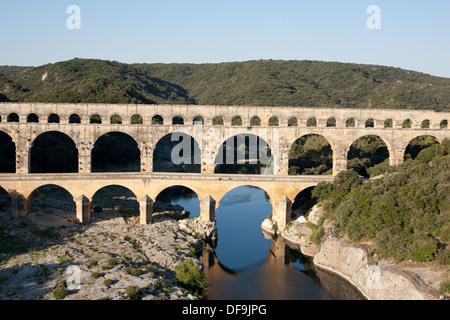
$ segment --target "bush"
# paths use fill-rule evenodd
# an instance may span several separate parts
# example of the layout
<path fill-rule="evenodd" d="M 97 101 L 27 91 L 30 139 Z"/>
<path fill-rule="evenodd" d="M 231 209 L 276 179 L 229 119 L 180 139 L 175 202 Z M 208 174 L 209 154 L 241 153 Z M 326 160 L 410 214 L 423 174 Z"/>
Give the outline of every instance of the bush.
<path fill-rule="evenodd" d="M 202 269 L 191 260 L 189 258 L 175 267 L 176 277 L 180 285 L 197 295 L 201 295 L 208 287 L 208 283 L 206 279 L 205 274 Z"/>
<path fill-rule="evenodd" d="M 139 287 L 135 286 L 128 286 L 126 289 L 126 293 L 127 297 L 131 300 L 138 300 L 140 297 L 142 293 L 142 291 Z"/>
<path fill-rule="evenodd" d="M 62 279 L 60 279 L 54 291 L 53 290 L 53 295 L 55 299 L 60 300 L 64 299 L 68 294 L 69 292 L 66 286 L 66 284 L 64 280 Z"/>
<path fill-rule="evenodd" d="M 431 245 L 417 248 L 412 252 L 412 257 L 414 261 L 419 262 L 425 262 L 433 260 L 436 253 L 437 248 L 435 244 Z"/>
<path fill-rule="evenodd" d="M 140 276 L 141 274 L 141 270 L 139 268 L 135 268 L 135 267 L 130 266 L 125 269 L 125 271 L 126 273 L 134 276 Z"/>

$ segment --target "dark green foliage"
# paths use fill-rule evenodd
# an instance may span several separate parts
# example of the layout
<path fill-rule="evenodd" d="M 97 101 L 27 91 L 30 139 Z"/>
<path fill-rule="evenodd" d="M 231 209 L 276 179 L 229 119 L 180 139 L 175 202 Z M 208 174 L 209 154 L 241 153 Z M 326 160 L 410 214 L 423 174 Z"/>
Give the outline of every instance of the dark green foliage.
<path fill-rule="evenodd" d="M 385 108 L 432 109 L 440 111 L 448 110 L 450 98 L 449 79 L 437 77 L 396 68 L 370 65 L 312 61 L 279 61 L 267 60 L 210 64 L 149 64 L 129 65 L 111 61 L 75 59 L 67 61 L 33 68 L 13 67 L 0 67 L 0 99 L 4 101 L 42 102 L 143 103 L 160 103 L 222 105 L 252 105 L 320 107 L 372 108 L 378 106 Z"/>
<path fill-rule="evenodd" d="M 445 139 L 441 145 L 434 144 L 420 152 L 416 159 L 407 161 L 402 165 L 393 168 L 382 178 L 370 183 L 362 183 L 357 181 L 355 174 L 350 171 L 341 172 L 336 178 L 334 183 L 321 183 L 313 190 L 312 195 L 324 204 L 325 217 L 333 221 L 336 232 L 342 235 L 347 235 L 352 241 L 371 241 L 375 244 L 377 251 L 381 256 L 393 258 L 397 261 L 412 259 L 416 261 L 430 261 L 436 259 L 442 263 L 448 260 L 444 251 L 438 249 L 450 241 L 450 139 Z"/>
<path fill-rule="evenodd" d="M 368 176 L 368 169 L 384 162 L 388 163 L 389 156 L 389 152 L 387 147 L 383 140 L 377 136 L 372 135 L 368 135 L 358 139 L 352 144 L 348 153 L 348 168 L 356 171 L 360 175 L 364 176 Z"/>
<path fill-rule="evenodd" d="M 68 289 L 67 289 L 65 281 L 63 279 L 59 279 L 58 283 L 56 287 L 53 292 L 53 295 L 55 299 L 60 300 L 64 299 L 69 293 Z"/>
<path fill-rule="evenodd" d="M 128 298 L 128 299 L 133 300 L 138 300 L 142 294 L 142 289 L 136 286 L 128 286 L 126 289 L 126 294 Z"/>
<path fill-rule="evenodd" d="M 308 135 L 298 139 L 291 148 L 289 155 L 289 175 L 305 174 L 313 175 L 330 174 L 333 166 L 333 152 L 330 145 L 326 139 L 318 135 Z"/>
<path fill-rule="evenodd" d="M 190 259 L 188 259 L 183 262 L 175 267 L 176 278 L 181 285 L 195 294 L 200 295 L 207 289 L 208 285 L 204 271 Z"/>
<path fill-rule="evenodd" d="M 143 103 L 147 104 L 162 103 L 168 103 L 193 104 L 194 100 L 189 98 L 186 91 L 181 87 L 151 76 L 147 72 L 133 66 L 113 61 L 92 60 L 84 59 L 74 59 L 68 61 L 27 69 L 7 75 L 8 78 L 0 77 L 0 90 L 10 101 L 69 103 Z"/>

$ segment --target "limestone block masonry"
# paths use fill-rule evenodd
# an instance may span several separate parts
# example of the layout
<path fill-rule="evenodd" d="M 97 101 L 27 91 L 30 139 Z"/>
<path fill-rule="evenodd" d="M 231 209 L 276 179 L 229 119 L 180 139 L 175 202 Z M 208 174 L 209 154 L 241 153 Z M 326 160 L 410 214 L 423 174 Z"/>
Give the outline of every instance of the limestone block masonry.
<path fill-rule="evenodd" d="M 250 106 L 151 105 L 80 104 L 22 103 L 0 103 L 0 131 L 12 138 L 16 151 L 16 169 L 14 174 L 0 174 L 0 186 L 10 193 L 13 203 L 13 216 L 27 216 L 30 212 L 30 199 L 34 190 L 44 185 L 54 184 L 66 189 L 73 197 L 77 207 L 77 220 L 86 224 L 90 221 L 92 196 L 101 188 L 112 184 L 124 186 L 132 191 L 140 203 L 141 224 L 151 223 L 153 202 L 158 194 L 166 188 L 177 185 L 191 188 L 201 200 L 201 218 L 206 221 L 214 221 L 216 209 L 224 195 L 234 188 L 245 185 L 260 187 L 268 193 L 273 207 L 273 216 L 281 229 L 290 221 L 290 208 L 295 196 L 305 188 L 314 186 L 323 181 L 332 181 L 335 174 L 347 169 L 347 154 L 353 142 L 366 135 L 377 135 L 387 144 L 391 165 L 402 164 L 406 148 L 410 141 L 417 137 L 427 135 L 435 137 L 439 142 L 450 136 L 448 125 L 450 113 L 418 110 L 351 109 Z M 272 171 L 259 175 L 214 175 L 215 159 L 225 140 L 240 134 L 249 134 L 261 137 L 270 147 L 273 158 Z M 29 156 L 34 140 L 41 134 L 52 131 L 61 132 L 73 140 L 78 150 L 78 173 L 68 174 L 29 174 Z M 91 172 L 91 154 L 97 139 L 110 132 L 120 132 L 128 135 L 135 140 L 140 151 L 141 173 L 105 173 L 99 174 Z M 198 143 L 201 154 L 201 174 L 162 174 L 153 172 L 153 152 L 159 140 L 174 132 L 189 134 Z M 290 148 L 297 139 L 308 134 L 322 135 L 330 144 L 333 151 L 333 176 L 288 176 Z M 259 117 L 258 126 L 253 125 L 253 117 Z M 314 126 L 307 125 L 312 118 L 316 121 Z M 410 124 L 409 128 L 404 128 L 404 122 Z M 275 118 L 279 121 L 268 121 Z"/>

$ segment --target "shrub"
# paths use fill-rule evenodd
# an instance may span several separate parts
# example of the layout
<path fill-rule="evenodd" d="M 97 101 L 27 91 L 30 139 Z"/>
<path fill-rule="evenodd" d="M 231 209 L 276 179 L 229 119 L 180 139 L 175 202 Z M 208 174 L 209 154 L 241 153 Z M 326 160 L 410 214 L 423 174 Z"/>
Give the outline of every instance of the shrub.
<path fill-rule="evenodd" d="M 175 269 L 176 274 L 176 278 L 181 285 L 195 294 L 200 295 L 207 289 L 208 285 L 205 275 L 202 269 L 191 260 L 187 259 L 182 263 L 176 266 Z"/>
<path fill-rule="evenodd" d="M 441 293 L 450 293 L 450 282 L 442 282 L 440 285 L 439 289 Z"/>
<path fill-rule="evenodd" d="M 126 293 L 127 297 L 131 300 L 138 300 L 140 297 L 142 293 L 142 291 L 139 287 L 135 286 L 128 286 L 126 289 Z"/>
<path fill-rule="evenodd" d="M 437 248 L 438 247 L 434 244 L 426 246 L 420 247 L 419 247 L 412 251 L 412 257 L 414 261 L 419 262 L 425 262 L 433 260 L 436 253 Z"/>
<path fill-rule="evenodd" d="M 110 286 L 113 284 L 113 281 L 110 279 L 105 279 L 103 283 L 105 284 L 103 285 Z"/>
<path fill-rule="evenodd" d="M 130 266 L 125 269 L 125 271 L 126 273 L 134 276 L 140 276 L 141 274 L 141 270 L 139 268 L 135 268 L 135 267 Z"/>
<path fill-rule="evenodd" d="M 53 290 L 53 295 L 55 299 L 60 300 L 64 299 L 68 294 L 69 292 L 66 286 L 66 284 L 64 280 L 62 279 L 60 279 L 54 291 Z"/>

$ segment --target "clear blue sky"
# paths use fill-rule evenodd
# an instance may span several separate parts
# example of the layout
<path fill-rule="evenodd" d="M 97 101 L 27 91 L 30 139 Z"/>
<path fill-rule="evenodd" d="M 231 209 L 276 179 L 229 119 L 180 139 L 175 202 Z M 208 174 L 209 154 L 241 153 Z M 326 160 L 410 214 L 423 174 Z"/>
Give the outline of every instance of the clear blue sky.
<path fill-rule="evenodd" d="M 268 59 L 338 61 L 392 66 L 450 78 L 450 1 L 446 0 L 314 0 L 129 0 L 125 1 L 105 0 L 1 0 L 0 7 L 0 65 L 19 65 L 36 66 L 71 59 L 75 57 L 114 60 L 127 63 L 181 62 L 203 63 Z M 65 23 L 69 16 L 66 12 L 68 5 L 78 5 L 81 10 L 81 30 L 69 30 Z M 381 10 L 381 30 L 369 30 L 365 23 L 370 15 L 366 11 L 369 5 L 378 5 Z"/>

